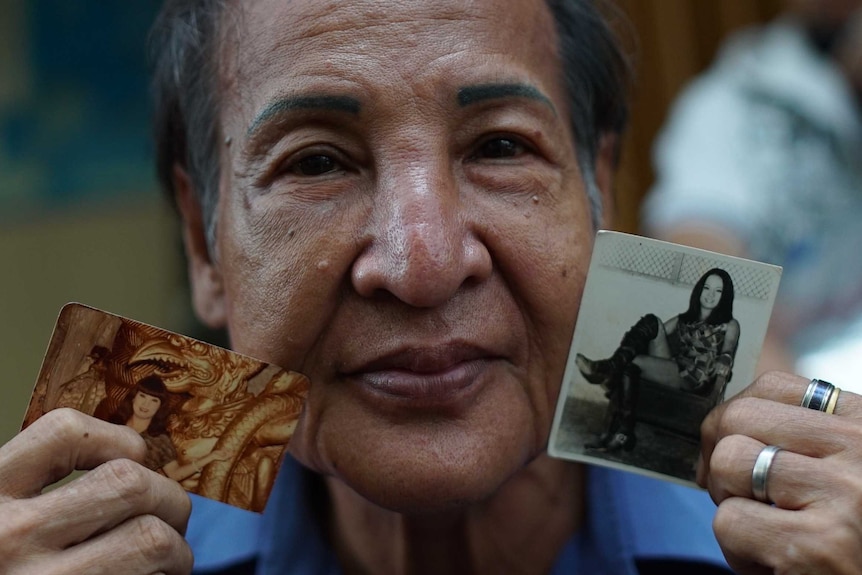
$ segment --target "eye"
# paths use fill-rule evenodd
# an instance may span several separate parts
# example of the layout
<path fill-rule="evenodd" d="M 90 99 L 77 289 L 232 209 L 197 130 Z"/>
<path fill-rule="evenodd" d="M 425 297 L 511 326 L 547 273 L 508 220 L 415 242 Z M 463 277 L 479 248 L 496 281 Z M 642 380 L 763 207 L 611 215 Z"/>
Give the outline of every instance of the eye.
<path fill-rule="evenodd" d="M 289 166 L 289 171 L 301 176 L 318 176 L 337 171 L 342 168 L 339 163 L 331 156 L 323 154 L 311 154 L 297 160 Z"/>
<path fill-rule="evenodd" d="M 470 159 L 499 159 L 516 157 L 528 151 L 528 148 L 516 138 L 508 137 L 495 137 L 484 141 Z"/>

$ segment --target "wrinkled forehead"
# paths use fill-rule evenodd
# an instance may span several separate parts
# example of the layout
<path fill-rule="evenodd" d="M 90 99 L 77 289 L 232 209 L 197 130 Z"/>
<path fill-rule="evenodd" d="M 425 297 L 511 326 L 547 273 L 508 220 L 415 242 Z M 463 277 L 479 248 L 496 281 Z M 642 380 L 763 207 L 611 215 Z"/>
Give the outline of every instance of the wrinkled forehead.
<path fill-rule="evenodd" d="M 459 83 L 484 80 L 519 81 L 538 86 L 542 92 L 564 103 L 564 94 L 554 24 L 546 3 L 540 0 L 445 0 L 430 2 L 395 0 L 261 0 L 237 3 L 226 15 L 225 39 L 221 70 L 228 94 L 225 104 L 250 110 L 285 89 L 301 89 L 318 81 L 341 82 L 345 88 L 373 91 L 384 86 L 394 90 L 409 85 L 410 91 L 447 91 Z"/>

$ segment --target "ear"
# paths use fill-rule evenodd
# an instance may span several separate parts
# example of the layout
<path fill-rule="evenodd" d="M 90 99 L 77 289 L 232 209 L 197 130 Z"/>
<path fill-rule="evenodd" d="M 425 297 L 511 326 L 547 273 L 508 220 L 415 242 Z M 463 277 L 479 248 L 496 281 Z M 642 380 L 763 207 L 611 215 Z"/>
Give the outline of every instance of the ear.
<path fill-rule="evenodd" d="M 595 165 L 595 179 L 601 195 L 603 209 L 600 227 L 604 229 L 611 229 L 616 219 L 616 206 L 615 195 L 613 191 L 614 176 L 618 165 L 619 155 L 619 134 L 607 132 L 600 136 Z"/>
<path fill-rule="evenodd" d="M 207 326 L 213 329 L 220 329 L 226 326 L 226 311 L 224 287 L 222 275 L 215 261 L 209 254 L 203 217 L 192 183 L 186 171 L 175 163 L 172 175 L 177 205 L 182 218 L 183 238 L 187 259 L 193 306 L 197 317 Z"/>

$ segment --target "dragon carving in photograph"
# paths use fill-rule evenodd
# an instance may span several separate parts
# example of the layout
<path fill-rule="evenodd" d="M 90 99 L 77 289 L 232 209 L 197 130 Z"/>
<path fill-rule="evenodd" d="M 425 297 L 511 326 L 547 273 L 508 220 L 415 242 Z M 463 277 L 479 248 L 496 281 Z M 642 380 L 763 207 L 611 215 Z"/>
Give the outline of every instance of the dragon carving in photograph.
<path fill-rule="evenodd" d="M 181 465 L 193 462 L 217 449 L 229 456 L 224 461 L 212 461 L 195 474 L 181 482 L 186 489 L 197 494 L 260 512 L 272 486 L 281 456 L 295 429 L 309 386 L 308 378 L 298 373 L 274 369 L 259 361 L 185 337 L 159 335 L 150 337 L 138 330 L 142 340 L 125 362 L 127 370 L 135 374 L 127 379 L 136 379 L 145 374 L 155 374 L 163 380 L 166 388 L 178 398 L 174 403 L 168 429 Z M 259 389 L 255 392 L 251 387 L 252 383 Z"/>

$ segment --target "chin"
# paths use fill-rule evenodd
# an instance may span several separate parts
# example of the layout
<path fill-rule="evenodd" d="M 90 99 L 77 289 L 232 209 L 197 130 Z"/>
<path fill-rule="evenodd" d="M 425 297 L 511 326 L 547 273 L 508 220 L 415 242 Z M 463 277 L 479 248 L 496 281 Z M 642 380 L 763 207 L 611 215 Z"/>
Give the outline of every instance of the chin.
<path fill-rule="evenodd" d="M 403 514 L 414 515 L 438 514 L 461 509 L 483 502 L 494 495 L 499 487 L 527 463 L 518 461 L 516 465 L 494 469 L 486 468 L 479 470 L 471 466 L 449 466 L 430 469 L 423 465 L 415 465 L 410 469 L 392 467 L 374 474 L 341 475 L 336 478 L 366 500 L 380 507 Z"/>
<path fill-rule="evenodd" d="M 294 456 L 305 465 L 343 484 L 366 500 L 380 507 L 404 514 L 432 514 L 463 508 L 483 501 L 494 495 L 501 486 L 529 463 L 541 450 L 541 442 L 537 440 L 527 418 L 506 418 L 495 418 L 495 427 L 471 429 L 463 422 L 437 421 L 404 425 L 394 428 L 357 425 L 328 434 L 324 429 L 316 438 L 315 445 L 324 447 L 308 458 L 309 452 L 292 443 Z"/>

